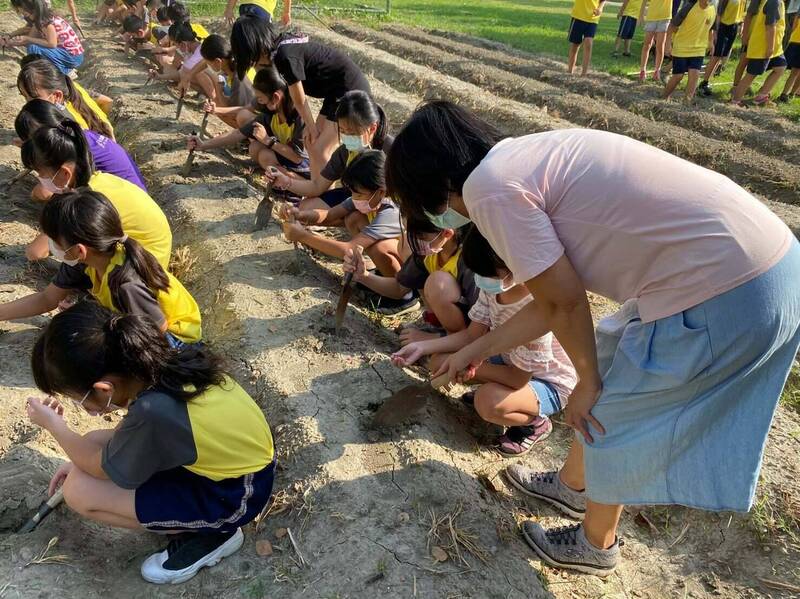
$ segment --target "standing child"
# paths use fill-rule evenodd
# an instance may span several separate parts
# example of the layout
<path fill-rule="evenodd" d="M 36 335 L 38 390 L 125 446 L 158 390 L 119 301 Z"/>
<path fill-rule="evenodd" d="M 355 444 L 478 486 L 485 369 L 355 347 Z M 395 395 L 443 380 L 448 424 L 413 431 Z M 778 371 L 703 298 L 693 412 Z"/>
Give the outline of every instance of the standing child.
<path fill-rule="evenodd" d="M 272 491 L 275 461 L 272 435 L 262 412 L 250 396 L 223 370 L 220 359 L 204 347 L 172 348 L 152 321 L 137 315 L 119 315 L 88 301 L 56 315 L 34 345 L 31 363 L 36 386 L 49 398 L 28 400 L 27 411 L 30 420 L 50 433 L 70 460 L 57 469 L 48 488 L 52 495 L 61 484 L 66 504 L 83 517 L 119 528 L 173 534 L 164 550 L 146 558 L 140 570 L 145 581 L 160 584 L 189 581 L 202 567 L 211 566 L 240 549 L 244 540 L 241 527 L 253 520 L 266 506 Z M 103 414 L 122 409 L 127 412 L 115 429 L 97 429 L 83 436 L 71 430 L 62 415 L 65 407 L 53 396 L 64 396 L 91 414 Z"/>
<path fill-rule="evenodd" d="M 661 82 L 661 68 L 663 63 L 667 36 L 672 14 L 672 5 L 671 0 L 643 0 L 640 12 L 639 21 L 644 23 L 645 36 L 641 54 L 640 65 L 639 81 L 644 82 L 646 78 L 647 66 L 651 47 L 655 44 L 655 58 L 654 69 L 652 77 L 656 81 Z"/>
<path fill-rule="evenodd" d="M 746 72 L 735 87 L 731 103 L 739 105 L 754 79 L 768 71 L 770 72 L 753 100 L 755 105 L 763 105 L 769 102 L 771 92 L 786 69 L 787 63 L 783 53 L 782 41 L 785 27 L 785 8 L 783 0 L 751 0 L 745 20 L 743 35 L 743 46 L 746 46 L 746 55 L 747 59 Z"/>
<path fill-rule="evenodd" d="M 27 54 L 45 56 L 65 75 L 70 74 L 83 63 L 84 51 L 79 38 L 68 22 L 59 16 L 55 15 L 43 0 L 22 0 L 22 14 L 31 26 L 15 31 L 12 38 L 3 38 L 2 43 L 6 46 L 27 46 Z"/>
<path fill-rule="evenodd" d="M 238 12 L 239 16 L 248 16 L 264 20 L 269 23 L 273 21 L 277 4 L 277 0 L 249 0 L 241 3 Z M 291 16 L 292 0 L 283 0 L 283 7 L 281 23 L 284 27 L 288 27 L 291 23 Z M 234 8 L 239 0 L 228 0 L 223 17 L 228 24 L 234 24 Z"/>
<path fill-rule="evenodd" d="M 48 237 L 52 254 L 62 261 L 61 267 L 50 284 L 43 290 L 0 306 L 0 321 L 25 318 L 54 310 L 74 289 L 89 292 L 101 305 L 116 312 L 138 314 L 150 319 L 175 347 L 201 341 L 201 315 L 194 299 L 176 278 L 164 270 L 155 258 L 134 239 L 125 233 L 117 210 L 102 194 L 82 188 L 74 192 L 56 195 L 44 208 L 40 221 L 42 231 Z"/>
<path fill-rule="evenodd" d="M 781 95 L 779 96 L 778 101 L 782 103 L 789 102 L 792 98 L 800 93 L 800 17 L 795 17 L 793 21 L 793 27 L 785 53 L 788 67 L 791 71 Z"/>
<path fill-rule="evenodd" d="M 732 51 L 733 45 L 740 32 L 744 18 L 747 0 L 721 0 L 720 5 L 717 11 L 715 38 L 712 55 L 706 67 L 703 79 L 699 87 L 701 93 L 705 96 L 711 96 L 712 92 L 709 82 L 717 73 L 717 69 L 719 65 L 719 72 L 723 70 Z"/>
<path fill-rule="evenodd" d="M 551 433 L 552 425 L 548 417 L 562 410 L 577 381 L 575 368 L 551 331 L 532 342 L 492 358 L 478 367 L 471 382 L 480 384 L 472 399 L 475 409 L 484 420 L 509 428 L 496 442 L 499 453 L 507 457 L 516 457 L 525 453 Z M 447 372 L 447 359 L 452 354 L 499 327 L 530 302 L 535 301 L 524 284 L 515 283 L 511 273 L 486 240 L 473 228 L 464 240 L 464 261 L 475 273 L 475 282 L 481 291 L 477 301 L 469 313 L 471 322 L 465 330 L 444 337 L 411 343 L 392 356 L 392 361 L 399 366 L 408 366 L 427 354 L 431 356 L 429 367 L 434 377 Z"/>
<path fill-rule="evenodd" d="M 568 73 L 573 74 L 579 49 L 583 51 L 581 74 L 584 76 L 588 74 L 593 45 L 593 41 L 603 8 L 606 0 L 574 0 L 568 37 L 570 44 L 568 55 Z"/>
<path fill-rule="evenodd" d="M 672 43 L 672 76 L 668 81 L 663 94 L 665 99 L 669 99 L 686 73 L 688 72 L 688 79 L 684 97 L 687 102 L 692 100 L 696 91 L 708 44 L 708 36 L 715 23 L 716 10 L 712 0 L 687 0 L 683 4 L 670 25 L 670 32 L 673 36 Z"/>
<path fill-rule="evenodd" d="M 615 43 L 615 49 L 612 56 L 617 57 L 619 56 L 620 45 L 624 43 L 624 47 L 622 56 L 627 57 L 631 57 L 631 44 L 636 30 L 637 22 L 641 8 L 642 0 L 624 0 L 618 12 L 617 17 L 620 21 L 617 37 Z"/>

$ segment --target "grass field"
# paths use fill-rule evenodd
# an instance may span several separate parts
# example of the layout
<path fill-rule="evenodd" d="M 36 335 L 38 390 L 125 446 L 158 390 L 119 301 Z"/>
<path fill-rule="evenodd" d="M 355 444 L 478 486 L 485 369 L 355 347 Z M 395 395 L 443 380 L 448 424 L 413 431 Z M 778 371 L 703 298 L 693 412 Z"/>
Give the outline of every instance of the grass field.
<path fill-rule="evenodd" d="M 384 0 L 317 0 L 303 3 L 318 13 L 324 19 L 345 15 L 368 25 L 391 21 L 419 27 L 444 29 L 468 34 L 506 43 L 523 50 L 565 58 L 567 50 L 566 32 L 569 24 L 572 0 L 391 0 L 392 11 L 389 16 L 352 11 L 357 7 L 386 8 Z M 639 69 L 638 55 L 640 51 L 643 35 L 641 28 L 637 29 L 630 58 L 615 58 L 611 56 L 618 25 L 616 15 L 620 5 L 609 2 L 599 24 L 593 55 L 593 68 L 621 75 L 635 77 Z M 187 0 L 195 15 L 202 16 L 222 15 L 223 0 Z M 735 66 L 731 64 L 715 81 L 714 92 L 722 100 L 727 100 Z M 795 99 L 790 105 L 779 105 L 778 110 L 796 120 L 800 120 L 800 99 Z M 308 12 L 298 3 L 294 12 L 297 17 L 310 18 Z M 88 10 L 95 5 L 93 0 L 78 2 Z M 775 97 L 783 88 L 783 79 L 772 93 Z M 64 0 L 55 0 L 55 6 L 64 5 Z"/>

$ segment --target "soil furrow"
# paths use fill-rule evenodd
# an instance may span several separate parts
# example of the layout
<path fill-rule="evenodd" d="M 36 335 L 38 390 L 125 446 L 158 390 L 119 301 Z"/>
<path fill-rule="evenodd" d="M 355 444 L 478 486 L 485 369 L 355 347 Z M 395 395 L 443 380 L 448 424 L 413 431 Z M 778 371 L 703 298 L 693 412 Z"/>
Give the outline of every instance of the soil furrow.
<path fill-rule="evenodd" d="M 788 162 L 764 156 L 748 148 L 709 139 L 698 133 L 665 123 L 653 121 L 622 109 L 610 102 L 604 102 L 574 93 L 566 92 L 561 88 L 463 58 L 457 55 L 387 33 L 341 24 L 340 29 L 347 32 L 348 45 L 352 45 L 352 38 L 368 43 L 372 46 L 491 91 L 499 96 L 510 97 L 520 102 L 545 107 L 579 125 L 616 132 L 641 140 L 701 165 L 722 172 L 740 184 L 774 200 L 791 204 L 800 204 L 800 171 Z M 517 134 L 530 131 L 522 129 Z"/>
<path fill-rule="evenodd" d="M 779 130 L 770 130 L 741 118 L 742 110 L 718 112 L 711 110 L 720 102 L 698 98 L 698 107 L 688 108 L 678 101 L 665 101 L 660 98 L 661 88 L 631 84 L 620 78 L 609 80 L 605 78 L 572 76 L 564 72 L 563 65 L 556 70 L 549 62 L 536 62 L 510 55 L 506 52 L 484 49 L 418 30 L 391 25 L 381 28 L 382 31 L 464 57 L 473 59 L 519 75 L 543 81 L 582 95 L 612 102 L 618 106 L 632 112 L 660 122 L 667 122 L 689 130 L 705 134 L 713 139 L 740 144 L 755 149 L 764 154 L 784 159 L 793 154 L 800 154 L 799 140 L 800 127 L 791 127 L 791 122 L 786 119 L 787 126 Z M 798 129 L 790 132 L 785 129 Z"/>

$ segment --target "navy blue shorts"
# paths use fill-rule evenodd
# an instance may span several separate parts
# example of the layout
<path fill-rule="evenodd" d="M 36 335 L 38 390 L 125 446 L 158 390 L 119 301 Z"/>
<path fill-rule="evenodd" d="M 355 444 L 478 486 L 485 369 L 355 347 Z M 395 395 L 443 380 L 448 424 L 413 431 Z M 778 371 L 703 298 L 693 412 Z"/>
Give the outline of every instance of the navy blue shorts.
<path fill-rule="evenodd" d="M 691 70 L 703 70 L 704 56 L 694 57 L 678 57 L 672 56 L 672 74 L 684 74 Z"/>
<path fill-rule="evenodd" d="M 787 61 L 784 55 L 782 55 L 768 59 L 748 59 L 746 70 L 748 74 L 755 76 L 761 75 L 767 71 L 773 69 L 787 66 Z"/>
<path fill-rule="evenodd" d="M 800 43 L 790 43 L 787 47 L 784 54 L 789 68 L 796 69 L 800 69 Z"/>
<path fill-rule="evenodd" d="M 279 153 L 274 152 L 279 164 L 288 170 L 297 174 L 307 179 L 310 179 L 310 163 L 308 157 L 304 157 L 300 163 L 295 163 Z"/>
<path fill-rule="evenodd" d="M 338 205 L 345 201 L 348 198 L 352 196 L 352 192 L 348 188 L 342 187 L 330 189 L 319 196 L 330 208 Z"/>
<path fill-rule="evenodd" d="M 734 42 L 739 34 L 741 28 L 741 24 L 732 24 L 728 25 L 720 23 L 717 33 L 716 43 L 714 44 L 713 57 L 726 58 L 730 56 Z"/>
<path fill-rule="evenodd" d="M 620 20 L 617 36 L 618 37 L 624 40 L 628 40 L 633 39 L 637 24 L 637 18 L 630 16 L 623 16 Z"/>
<path fill-rule="evenodd" d="M 272 15 L 258 5 L 248 3 L 240 4 L 239 11 L 239 16 L 249 16 L 264 20 L 268 23 L 272 21 Z"/>
<path fill-rule="evenodd" d="M 135 491 L 135 506 L 137 520 L 149 531 L 231 532 L 255 519 L 267 504 L 272 492 L 275 461 L 260 471 L 235 478 L 215 481 L 180 467 L 156 473 Z"/>
<path fill-rule="evenodd" d="M 571 21 L 568 36 L 569 42 L 575 44 L 581 44 L 585 38 L 594 38 L 597 27 L 597 23 L 592 23 L 572 18 Z"/>

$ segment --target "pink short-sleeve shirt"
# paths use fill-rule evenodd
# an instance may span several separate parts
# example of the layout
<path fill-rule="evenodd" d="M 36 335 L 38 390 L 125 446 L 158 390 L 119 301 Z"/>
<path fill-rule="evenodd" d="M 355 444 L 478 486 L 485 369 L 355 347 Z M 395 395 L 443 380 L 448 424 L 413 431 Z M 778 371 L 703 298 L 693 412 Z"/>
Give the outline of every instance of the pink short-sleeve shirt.
<path fill-rule="evenodd" d="M 728 178 L 646 144 L 621 135 L 586 129 L 566 129 L 507 139 L 497 144 L 466 180 L 462 194 L 471 219 L 509 267 L 516 281 L 529 281 L 550 267 L 565 253 L 580 276 L 586 289 L 621 303 L 636 298 L 642 320 L 647 322 L 673 315 L 745 283 L 774 266 L 786 254 L 794 237 L 788 227 L 762 203 Z"/>

